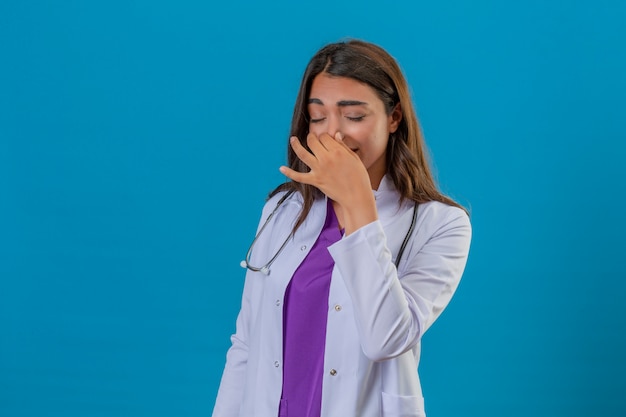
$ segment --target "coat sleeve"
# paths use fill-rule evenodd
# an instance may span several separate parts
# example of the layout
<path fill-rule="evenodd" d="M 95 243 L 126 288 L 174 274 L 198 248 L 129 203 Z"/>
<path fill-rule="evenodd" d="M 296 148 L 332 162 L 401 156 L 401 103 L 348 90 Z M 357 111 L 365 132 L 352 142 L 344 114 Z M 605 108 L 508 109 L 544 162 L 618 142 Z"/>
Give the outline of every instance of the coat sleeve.
<path fill-rule="evenodd" d="M 212 417 L 232 417 L 239 416 L 244 394 L 245 387 L 249 353 L 250 331 L 253 324 L 253 289 L 255 278 L 254 273 L 247 270 L 243 291 L 241 307 L 236 322 L 236 331 L 231 337 L 231 345 L 226 356 L 226 361 L 213 411 Z M 257 234 L 274 207 L 278 198 L 283 194 L 271 198 L 265 205 L 257 229 Z M 263 247 L 255 247 L 255 252 L 263 252 Z"/>
<path fill-rule="evenodd" d="M 372 360 L 379 361 L 395 357 L 413 348 L 426 330 L 446 307 L 458 285 L 466 263 L 471 237 L 471 228 L 468 217 L 463 210 L 441 204 L 430 204 L 427 208 L 427 213 L 416 226 L 405 262 L 401 264 L 399 276 L 387 245 L 387 238 L 379 220 L 365 226 L 336 243 L 329 248 L 352 299 L 357 329 L 364 354 Z"/>
<path fill-rule="evenodd" d="M 236 332 L 231 337 L 231 346 L 228 351 L 226 357 L 226 363 L 222 376 L 213 412 L 213 417 L 234 417 L 239 416 L 240 408 L 242 402 L 245 383 L 248 358 L 248 346 L 250 322 L 250 305 L 249 292 L 250 292 L 248 280 L 245 281 L 242 300 L 242 305 L 236 321 Z"/>

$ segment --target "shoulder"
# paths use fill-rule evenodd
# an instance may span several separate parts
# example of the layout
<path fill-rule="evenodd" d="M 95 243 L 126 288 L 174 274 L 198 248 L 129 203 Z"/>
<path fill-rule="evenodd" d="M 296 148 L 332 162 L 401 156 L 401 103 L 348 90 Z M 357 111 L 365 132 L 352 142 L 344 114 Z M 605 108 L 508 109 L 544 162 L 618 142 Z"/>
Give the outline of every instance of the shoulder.
<path fill-rule="evenodd" d="M 261 221 L 266 221 L 270 216 L 281 217 L 287 215 L 291 217 L 302 209 L 303 199 L 300 193 L 296 191 L 279 191 L 267 199 L 262 210 Z"/>
<path fill-rule="evenodd" d="M 437 220 L 441 221 L 457 219 L 461 219 L 465 221 L 469 224 L 469 217 L 465 211 L 461 208 L 437 201 L 432 201 L 419 204 L 419 211 L 421 216 L 425 216 L 431 220 Z"/>
<path fill-rule="evenodd" d="M 436 201 L 432 201 L 419 204 L 418 208 L 417 225 L 424 231 L 428 231 L 430 235 L 434 235 L 442 233 L 449 233 L 455 231 L 460 231 L 469 238 L 471 235 L 471 224 L 468 214 L 461 208 Z"/>
<path fill-rule="evenodd" d="M 271 211 L 278 206 L 284 204 L 282 203 L 292 204 L 295 202 L 301 202 L 302 198 L 300 194 L 296 191 L 286 191 L 279 191 L 272 195 L 266 200 L 263 208 L 263 212 Z"/>
<path fill-rule="evenodd" d="M 288 193 L 288 191 L 280 191 L 274 194 L 266 200 L 263 208 L 263 212 L 267 211 L 269 208 L 270 212 L 274 207 L 276 207 L 281 199 L 284 199 L 285 197 Z"/>

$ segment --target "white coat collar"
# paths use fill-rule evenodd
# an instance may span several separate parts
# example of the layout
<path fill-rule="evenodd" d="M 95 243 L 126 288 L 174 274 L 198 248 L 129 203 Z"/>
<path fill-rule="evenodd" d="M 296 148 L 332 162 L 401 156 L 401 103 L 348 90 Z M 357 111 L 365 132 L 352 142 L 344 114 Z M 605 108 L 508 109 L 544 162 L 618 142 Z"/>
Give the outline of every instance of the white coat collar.
<path fill-rule="evenodd" d="M 390 177 L 386 174 L 385 174 L 381 180 L 381 181 L 379 185 L 378 190 L 373 190 L 375 195 L 379 192 L 390 191 L 395 191 L 395 185 Z"/>

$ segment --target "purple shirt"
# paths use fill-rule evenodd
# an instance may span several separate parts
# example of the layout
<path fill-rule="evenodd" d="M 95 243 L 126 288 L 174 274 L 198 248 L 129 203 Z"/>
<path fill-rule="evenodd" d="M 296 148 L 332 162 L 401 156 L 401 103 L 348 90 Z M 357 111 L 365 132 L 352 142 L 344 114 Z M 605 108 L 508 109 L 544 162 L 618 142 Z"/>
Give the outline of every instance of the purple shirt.
<path fill-rule="evenodd" d="M 318 238 L 305 259 L 296 270 L 285 292 L 283 318 L 283 363 L 283 388 L 278 417 L 319 417 L 321 413 L 321 400 L 329 290 L 334 262 L 327 248 L 343 237 L 330 199 L 328 200 L 326 221 Z"/>

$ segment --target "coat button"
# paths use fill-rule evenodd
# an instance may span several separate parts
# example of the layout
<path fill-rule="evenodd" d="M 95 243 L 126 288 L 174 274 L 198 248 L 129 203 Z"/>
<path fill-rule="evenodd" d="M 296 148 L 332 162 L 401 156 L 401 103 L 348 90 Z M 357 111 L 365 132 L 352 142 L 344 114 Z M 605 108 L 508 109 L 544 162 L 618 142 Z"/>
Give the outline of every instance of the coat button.
<path fill-rule="evenodd" d="M 334 306 L 335 311 L 339 312 L 339 310 L 340 312 L 342 308 L 341 305 L 338 304 Z"/>
<path fill-rule="evenodd" d="M 331 369 L 329 373 L 330 373 L 331 376 L 335 376 L 337 373 L 338 372 L 334 369 Z"/>
<path fill-rule="evenodd" d="M 274 364 L 274 366 L 278 368 L 280 365 L 279 361 L 275 361 Z"/>
<path fill-rule="evenodd" d="M 275 302 L 276 306 L 280 306 L 281 302 L 280 299 L 277 299 Z"/>
<path fill-rule="evenodd" d="M 308 246 L 304 245 L 300 247 L 301 251 L 304 251 L 308 248 L 306 247 Z"/>

